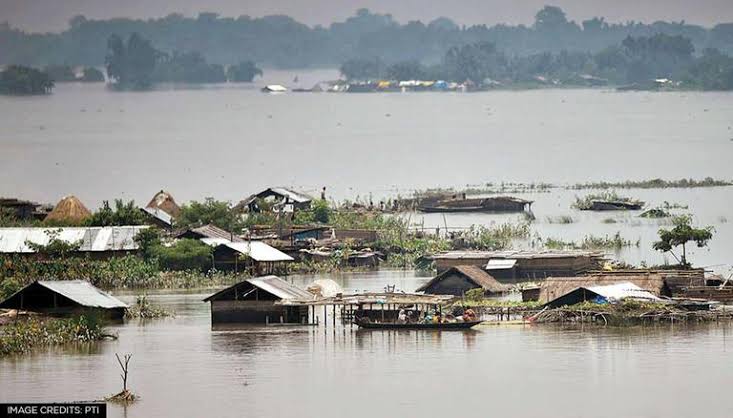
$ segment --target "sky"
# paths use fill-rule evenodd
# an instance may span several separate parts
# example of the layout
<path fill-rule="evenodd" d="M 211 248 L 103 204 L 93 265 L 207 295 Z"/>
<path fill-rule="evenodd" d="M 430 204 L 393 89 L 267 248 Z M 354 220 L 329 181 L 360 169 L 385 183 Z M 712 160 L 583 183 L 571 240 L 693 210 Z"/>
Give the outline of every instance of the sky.
<path fill-rule="evenodd" d="M 128 17 L 139 18 L 160 17 L 176 12 L 192 17 L 202 11 L 217 12 L 224 16 L 236 17 L 242 15 L 256 17 L 273 14 L 287 14 L 304 23 L 311 25 L 319 24 L 327 25 L 334 21 L 342 21 L 359 8 L 365 7 L 376 12 L 392 14 L 398 21 L 421 20 L 425 22 L 444 15 L 461 24 L 489 24 L 504 23 L 513 24 L 532 24 L 534 13 L 547 3 L 563 8 L 571 20 L 579 21 L 600 15 L 610 22 L 625 22 L 630 20 L 652 22 L 657 20 L 684 21 L 709 27 L 721 22 L 733 22 L 733 0 L 208 0 L 0 0 L 0 22 L 6 21 L 15 27 L 34 32 L 58 32 L 67 28 L 69 19 L 78 14 L 97 19 L 116 17 Z"/>

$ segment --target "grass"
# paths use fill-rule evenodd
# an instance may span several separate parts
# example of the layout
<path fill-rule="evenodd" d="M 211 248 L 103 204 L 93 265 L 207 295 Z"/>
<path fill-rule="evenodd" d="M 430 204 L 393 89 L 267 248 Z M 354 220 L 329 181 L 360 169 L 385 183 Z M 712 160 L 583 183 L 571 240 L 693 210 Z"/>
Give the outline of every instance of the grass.
<path fill-rule="evenodd" d="M 172 312 L 156 306 L 149 302 L 147 295 L 143 294 L 144 295 L 138 295 L 136 299 L 136 303 L 125 311 L 125 317 L 129 319 L 139 318 L 144 319 L 148 319 L 168 317 L 173 315 Z"/>
<path fill-rule="evenodd" d="M 631 188 L 648 189 L 677 188 L 723 187 L 733 185 L 733 182 L 707 177 L 701 180 L 690 179 L 668 180 L 658 179 L 660 178 L 646 180 L 636 181 L 629 180 L 620 182 L 595 182 L 576 184 L 569 188 L 579 190 L 582 189 L 609 189 L 618 188 L 627 189 Z"/>
<path fill-rule="evenodd" d="M 602 236 L 586 235 L 579 243 L 574 241 L 565 241 L 560 239 L 548 238 L 544 241 L 544 246 L 549 249 L 553 249 L 557 250 L 568 249 L 597 250 L 619 250 L 628 247 L 640 247 L 640 240 L 633 241 L 623 238 L 618 231 L 616 234 L 609 236 Z"/>
<path fill-rule="evenodd" d="M 27 353 L 36 348 L 47 346 L 66 344 L 74 342 L 86 342 L 100 340 L 105 337 L 100 320 L 92 315 L 85 316 L 83 315 L 75 318 L 63 319 L 43 319 L 33 318 L 26 320 L 15 321 L 5 326 L 0 334 L 0 356 Z"/>

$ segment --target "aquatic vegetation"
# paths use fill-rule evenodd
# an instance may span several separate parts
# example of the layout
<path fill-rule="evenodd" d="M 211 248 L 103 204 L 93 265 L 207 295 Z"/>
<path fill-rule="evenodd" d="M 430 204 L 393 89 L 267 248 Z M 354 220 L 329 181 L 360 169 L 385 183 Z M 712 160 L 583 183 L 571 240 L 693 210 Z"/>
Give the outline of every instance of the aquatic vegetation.
<path fill-rule="evenodd" d="M 508 222 L 502 224 L 489 226 L 477 225 L 472 225 L 469 229 L 458 234 L 454 239 L 453 247 L 457 249 L 461 249 L 466 248 L 480 250 L 497 250 L 509 248 L 515 239 L 526 239 L 530 237 L 531 233 L 529 223 L 512 223 Z"/>
<path fill-rule="evenodd" d="M 168 317 L 173 315 L 173 313 L 165 309 L 153 305 L 148 299 L 147 294 L 137 295 L 135 304 L 125 311 L 125 318 L 131 319 L 136 318 L 148 319 Z"/>
<path fill-rule="evenodd" d="M 645 218 L 651 218 L 655 219 L 666 218 L 672 216 L 668 211 L 663 208 L 659 207 L 655 208 L 653 208 L 646 211 L 639 215 L 640 217 Z"/>
<path fill-rule="evenodd" d="M 561 216 L 549 217 L 549 216 L 546 218 L 547 222 L 551 224 L 571 224 L 575 222 L 575 221 L 571 216 L 567 215 L 563 215 Z"/>
<path fill-rule="evenodd" d="M 619 222 L 614 218 L 604 218 L 601 222 L 605 224 L 615 224 Z"/>
<path fill-rule="evenodd" d="M 602 236 L 586 235 L 578 244 L 574 241 L 567 241 L 551 238 L 544 239 L 544 246 L 549 249 L 571 249 L 594 250 L 619 250 L 626 247 L 640 247 L 640 240 L 634 241 L 628 240 L 622 237 L 619 231 L 615 235 L 609 236 Z"/>
<path fill-rule="evenodd" d="M 688 209 L 688 205 L 677 203 L 671 203 L 666 201 L 665 200 L 661 206 L 662 208 L 667 210 L 672 209 Z"/>
<path fill-rule="evenodd" d="M 612 189 L 616 188 L 627 189 L 631 188 L 650 189 L 673 188 L 689 188 L 712 187 L 721 187 L 733 185 L 732 181 L 714 179 L 709 176 L 701 180 L 689 179 L 669 180 L 655 179 L 636 181 L 629 180 L 620 182 L 596 182 L 577 184 L 571 186 L 568 188 L 577 190 L 584 189 Z"/>
<path fill-rule="evenodd" d="M 619 202 L 629 204 L 643 204 L 643 202 L 633 198 L 617 194 L 615 191 L 606 191 L 601 193 L 589 194 L 583 197 L 577 197 L 576 195 L 575 202 L 570 206 L 576 209 L 583 210 L 592 209 L 594 201 L 602 201 Z"/>
<path fill-rule="evenodd" d="M 75 318 L 61 319 L 45 319 L 31 318 L 27 320 L 14 321 L 3 327 L 0 333 L 0 356 L 26 353 L 37 347 L 65 344 L 75 342 L 86 342 L 100 340 L 105 337 L 100 319 L 93 315 L 83 315 Z"/>

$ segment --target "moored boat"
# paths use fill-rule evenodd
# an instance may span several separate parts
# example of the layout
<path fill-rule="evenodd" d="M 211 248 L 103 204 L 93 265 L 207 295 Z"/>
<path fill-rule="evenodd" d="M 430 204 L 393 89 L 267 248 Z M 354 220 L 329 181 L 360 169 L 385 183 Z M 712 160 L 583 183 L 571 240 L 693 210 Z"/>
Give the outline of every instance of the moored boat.
<path fill-rule="evenodd" d="M 432 330 L 462 330 L 469 329 L 481 323 L 481 320 L 434 323 L 433 322 L 425 323 L 409 323 L 387 322 L 374 322 L 363 320 L 356 320 L 355 322 L 360 328 L 369 329 L 394 329 L 417 330 L 423 329 Z"/>

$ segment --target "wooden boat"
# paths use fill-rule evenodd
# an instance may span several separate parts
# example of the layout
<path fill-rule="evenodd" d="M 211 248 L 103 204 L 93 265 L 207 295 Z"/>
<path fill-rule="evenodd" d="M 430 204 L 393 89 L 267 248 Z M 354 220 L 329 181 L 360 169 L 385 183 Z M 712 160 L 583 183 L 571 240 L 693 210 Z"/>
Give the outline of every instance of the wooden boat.
<path fill-rule="evenodd" d="M 354 322 L 361 328 L 368 329 L 383 329 L 398 330 L 402 329 L 407 330 L 420 330 L 424 329 L 429 330 L 462 330 L 469 329 L 481 323 L 481 320 L 459 322 L 441 323 L 397 323 L 393 322 L 381 323 L 358 320 Z"/>
<path fill-rule="evenodd" d="M 449 199 L 439 200 L 435 202 L 427 202 L 417 207 L 419 211 L 427 213 L 449 213 L 472 212 L 520 212 L 530 209 L 532 201 L 517 198 L 502 196 L 497 197 L 479 198 Z"/>

